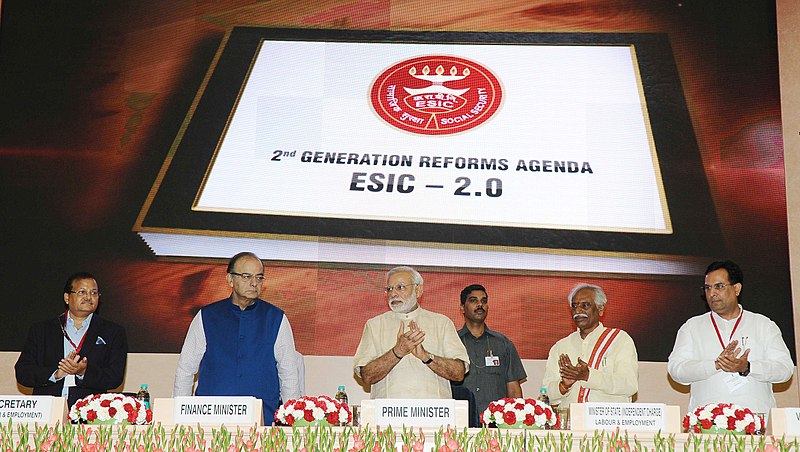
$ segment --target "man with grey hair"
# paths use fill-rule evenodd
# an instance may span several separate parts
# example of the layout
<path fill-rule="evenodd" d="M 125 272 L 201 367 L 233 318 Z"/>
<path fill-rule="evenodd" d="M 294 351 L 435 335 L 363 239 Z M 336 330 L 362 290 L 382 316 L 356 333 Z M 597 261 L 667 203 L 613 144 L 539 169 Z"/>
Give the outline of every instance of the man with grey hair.
<path fill-rule="evenodd" d="M 411 267 L 402 266 L 391 269 L 387 274 L 386 294 L 390 311 L 367 320 L 354 360 L 354 371 L 368 385 L 372 385 L 371 398 L 452 398 L 450 381 L 462 381 L 469 364 L 468 355 L 452 321 L 448 317 L 422 309 L 417 302 L 423 292 L 423 280 L 421 275 Z"/>
<path fill-rule="evenodd" d="M 291 326 L 283 310 L 259 298 L 266 278 L 263 262 L 253 252 L 241 252 L 229 259 L 226 280 L 231 289 L 231 295 L 227 298 L 207 305 L 197 313 L 190 325 L 179 357 L 172 396 L 191 396 L 196 374 L 197 378 L 196 396 L 254 396 L 262 401 L 264 422 L 270 425 L 281 402 L 300 397 L 302 390 L 298 380 L 304 380 L 299 366 L 302 358 L 296 350 Z"/>
<path fill-rule="evenodd" d="M 607 328 L 599 321 L 604 312 L 607 300 L 606 295 L 600 287 L 590 284 L 582 283 L 575 286 L 568 297 L 573 320 L 578 328 L 575 332 L 560 340 L 550 349 L 542 385 L 546 388 L 552 404 L 560 404 L 594 402 L 630 402 L 633 396 L 638 390 L 638 356 L 632 339 L 625 331 L 615 328 Z"/>

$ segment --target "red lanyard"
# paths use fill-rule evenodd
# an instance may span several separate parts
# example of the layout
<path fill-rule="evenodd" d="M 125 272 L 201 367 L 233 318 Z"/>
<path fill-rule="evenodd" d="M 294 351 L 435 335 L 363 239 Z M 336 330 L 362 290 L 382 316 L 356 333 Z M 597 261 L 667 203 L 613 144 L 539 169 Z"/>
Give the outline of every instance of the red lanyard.
<path fill-rule="evenodd" d="M 69 336 L 66 331 L 65 327 L 67 322 L 68 314 L 68 310 L 65 314 L 64 324 L 60 323 L 61 329 L 64 336 L 71 345 L 72 345 L 76 352 L 80 352 L 81 349 L 87 334 L 84 334 L 77 346 L 74 342 Z"/>
<path fill-rule="evenodd" d="M 710 312 L 709 314 L 713 325 L 717 335 L 719 341 L 723 349 L 725 349 L 726 345 L 723 341 L 718 327 L 713 316 L 713 313 Z M 731 332 L 728 342 L 731 340 L 734 334 L 742 319 L 743 315 L 743 309 L 742 309 L 738 318 Z"/>

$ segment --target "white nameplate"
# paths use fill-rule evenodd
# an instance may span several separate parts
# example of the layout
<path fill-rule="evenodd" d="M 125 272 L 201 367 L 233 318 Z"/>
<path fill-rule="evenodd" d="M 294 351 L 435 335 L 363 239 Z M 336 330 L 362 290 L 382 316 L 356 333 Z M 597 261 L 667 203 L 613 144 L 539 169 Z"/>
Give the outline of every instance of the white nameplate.
<path fill-rule="evenodd" d="M 226 425 L 247 424 L 257 423 L 255 406 L 256 398 L 249 396 L 195 396 L 193 397 L 174 397 L 174 423 L 187 425 L 200 424 Z"/>
<path fill-rule="evenodd" d="M 584 403 L 584 430 L 611 430 L 619 428 L 624 430 L 647 431 L 654 431 L 665 430 L 667 414 L 666 404 L 658 403 Z"/>
<path fill-rule="evenodd" d="M 391 425 L 395 426 L 438 427 L 447 425 L 456 426 L 455 404 L 453 399 L 375 399 L 375 424 L 382 427 Z"/>
<path fill-rule="evenodd" d="M 784 411 L 785 412 L 786 424 L 785 434 L 793 436 L 797 436 L 800 435 L 800 408 L 785 408 Z"/>
<path fill-rule="evenodd" d="M 14 423 L 33 423 L 46 424 L 51 422 L 51 413 L 54 396 L 9 396 L 0 396 L 0 423 L 5 424 L 10 420 Z"/>

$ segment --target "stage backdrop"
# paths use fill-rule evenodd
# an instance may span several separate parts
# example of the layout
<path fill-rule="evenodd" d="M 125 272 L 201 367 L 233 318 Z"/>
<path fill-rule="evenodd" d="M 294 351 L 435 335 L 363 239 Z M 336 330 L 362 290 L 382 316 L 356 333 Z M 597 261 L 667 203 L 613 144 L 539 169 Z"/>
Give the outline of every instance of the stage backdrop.
<path fill-rule="evenodd" d="M 487 287 L 490 299 L 489 326 L 508 334 L 526 359 L 544 359 L 550 346 L 573 329 L 565 296 L 577 281 L 602 285 L 610 298 L 604 322 L 627 330 L 636 341 L 641 361 L 666 361 L 676 332 L 685 319 L 708 310 L 700 297 L 703 267 L 714 258 L 734 258 L 745 270 L 743 305 L 775 320 L 794 349 L 790 287 L 774 6 L 771 2 L 597 0 L 434 4 L 399 1 L 284 1 L 71 2 L 42 9 L 24 2 L 4 2 L 0 30 L 0 176 L 4 265 L 0 317 L 10 320 L 0 332 L 0 350 L 20 350 L 29 324 L 63 310 L 61 290 L 65 276 L 79 269 L 95 273 L 101 286 L 101 314 L 126 326 L 133 352 L 178 352 L 190 320 L 200 307 L 228 295 L 223 259 L 240 250 L 255 250 L 268 262 L 265 298 L 286 311 L 302 354 L 344 356 L 354 354 L 365 320 L 388 309 L 382 291 L 384 270 L 403 263 L 418 266 L 426 280 L 422 305 L 462 324 L 457 293 L 475 282 Z"/>

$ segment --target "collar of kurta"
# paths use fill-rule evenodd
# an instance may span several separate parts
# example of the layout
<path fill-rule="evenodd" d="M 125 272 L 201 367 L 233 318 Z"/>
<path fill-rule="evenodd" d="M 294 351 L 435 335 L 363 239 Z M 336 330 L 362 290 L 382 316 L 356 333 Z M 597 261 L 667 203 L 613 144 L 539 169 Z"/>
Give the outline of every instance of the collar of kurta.
<path fill-rule="evenodd" d="M 734 318 L 729 320 L 724 318 L 720 316 L 716 313 L 712 311 L 710 311 L 712 316 L 714 316 L 716 321 L 720 322 L 729 323 L 738 321 L 738 320 L 743 314 L 744 309 L 743 308 L 740 304 L 738 304 L 739 310 L 740 310 L 738 315 Z"/>
<path fill-rule="evenodd" d="M 602 332 L 605 328 L 602 322 L 599 322 L 597 327 L 590 333 L 584 338 L 581 339 L 584 341 L 588 341 L 595 340 Z M 576 331 L 580 337 L 580 330 L 579 327 Z"/>
<path fill-rule="evenodd" d="M 405 322 L 416 320 L 419 316 L 419 314 L 422 310 L 422 308 L 418 306 L 416 309 L 408 313 L 400 313 L 392 311 L 392 313 L 396 319 Z"/>

